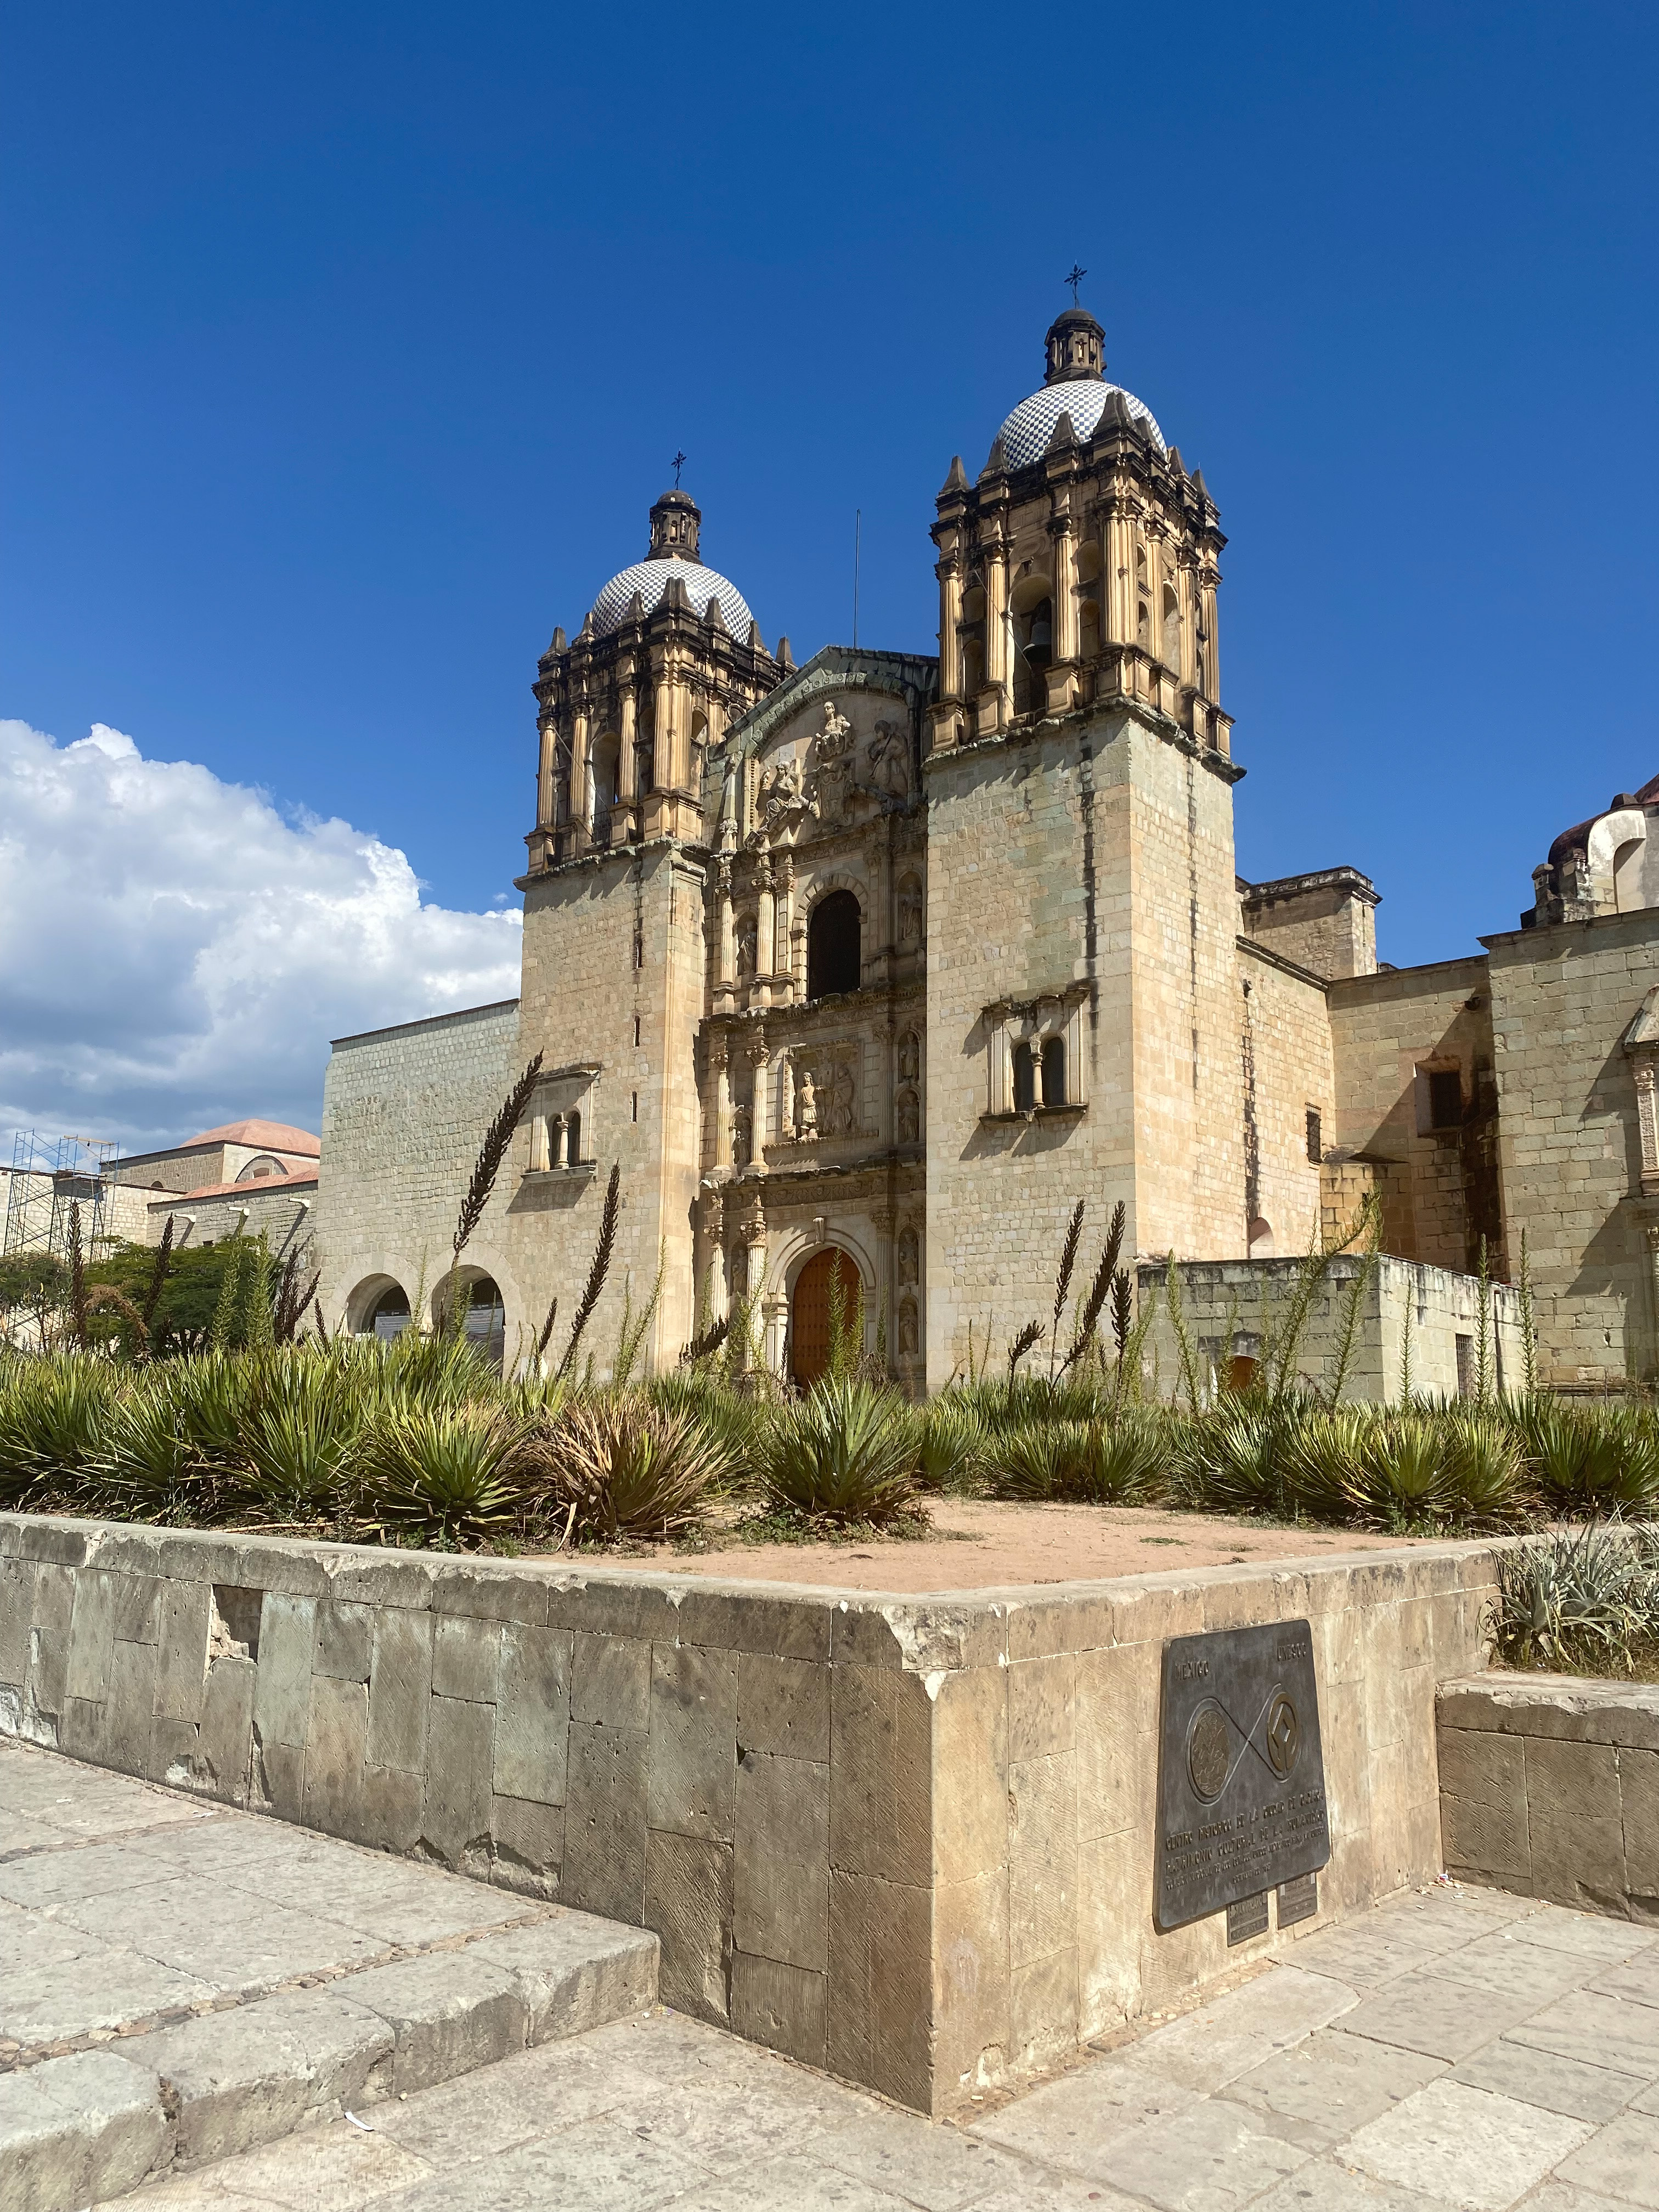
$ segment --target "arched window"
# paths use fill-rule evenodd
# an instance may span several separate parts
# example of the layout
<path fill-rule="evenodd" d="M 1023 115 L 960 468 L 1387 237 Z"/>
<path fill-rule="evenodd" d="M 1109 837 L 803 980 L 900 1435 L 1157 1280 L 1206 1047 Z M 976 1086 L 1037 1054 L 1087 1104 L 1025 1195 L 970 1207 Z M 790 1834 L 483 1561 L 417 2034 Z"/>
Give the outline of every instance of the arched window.
<path fill-rule="evenodd" d="M 1051 600 L 1045 596 L 1015 617 L 1016 651 L 1014 673 L 1015 713 L 1036 712 L 1047 702 L 1042 677 L 1053 660 L 1053 629 Z"/>
<path fill-rule="evenodd" d="M 567 1115 L 566 1164 L 572 1166 L 578 1164 L 582 1158 L 582 1126 L 580 1112 L 572 1111 Z"/>
<path fill-rule="evenodd" d="M 500 1369 L 504 1357 L 505 1336 L 505 1307 L 497 1285 L 489 1276 L 479 1276 L 462 1286 L 462 1293 L 468 1300 L 463 1330 L 467 1342 L 490 1364 Z"/>
<path fill-rule="evenodd" d="M 1032 1111 L 1036 1104 L 1036 1065 L 1030 1044 L 1021 1042 L 1014 1047 L 1012 1056 L 1013 1104 L 1015 1112 L 1024 1113 Z"/>
<path fill-rule="evenodd" d="M 409 1299 L 400 1286 L 393 1284 L 381 1292 L 370 1306 L 359 1328 L 358 1334 L 384 1341 L 392 1340 L 409 1327 L 411 1316 Z"/>
<path fill-rule="evenodd" d="M 1043 1106 L 1050 1108 L 1066 1103 L 1066 1049 L 1064 1039 L 1059 1036 L 1050 1036 L 1042 1042 L 1041 1063 Z"/>
<path fill-rule="evenodd" d="M 850 890 L 840 890 L 827 893 L 812 908 L 808 925 L 807 995 L 810 1000 L 859 989 L 861 980 L 861 915 L 858 899 Z"/>
<path fill-rule="evenodd" d="M 1163 594 L 1163 646 L 1162 657 L 1165 664 L 1178 675 L 1182 667 L 1181 617 L 1177 595 L 1172 586 L 1165 585 Z"/>

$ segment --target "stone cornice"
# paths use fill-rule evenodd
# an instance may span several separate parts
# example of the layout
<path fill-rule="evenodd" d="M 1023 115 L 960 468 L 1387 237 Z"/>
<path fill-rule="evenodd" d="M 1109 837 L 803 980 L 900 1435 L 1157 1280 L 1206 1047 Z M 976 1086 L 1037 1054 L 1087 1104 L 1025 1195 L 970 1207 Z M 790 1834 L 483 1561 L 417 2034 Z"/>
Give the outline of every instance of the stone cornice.
<path fill-rule="evenodd" d="M 984 756 L 1000 748 L 1029 744 L 1041 738 L 1083 731 L 1089 725 L 1110 717 L 1139 722 L 1149 733 L 1195 759 L 1199 764 L 1231 786 L 1243 780 L 1248 770 L 1228 757 L 1202 744 L 1170 716 L 1128 694 L 1115 693 L 1062 714 L 1026 717 L 998 732 L 929 752 L 921 763 L 926 775 L 959 758 Z"/>

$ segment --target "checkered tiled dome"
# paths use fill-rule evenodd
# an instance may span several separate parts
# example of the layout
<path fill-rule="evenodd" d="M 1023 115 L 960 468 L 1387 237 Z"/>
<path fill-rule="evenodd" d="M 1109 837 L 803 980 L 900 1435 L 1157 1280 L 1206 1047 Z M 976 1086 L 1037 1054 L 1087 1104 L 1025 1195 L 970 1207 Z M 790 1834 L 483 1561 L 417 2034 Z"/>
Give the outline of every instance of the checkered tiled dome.
<path fill-rule="evenodd" d="M 1068 412 L 1079 442 L 1091 437 L 1111 393 L 1122 388 L 1106 381 L 1091 380 L 1054 382 L 1030 394 L 1012 410 L 1002 424 L 1000 433 L 1009 467 L 1025 466 L 1042 459 L 1062 412 Z M 1160 452 L 1166 450 L 1164 439 L 1149 409 L 1137 398 L 1125 390 L 1122 395 L 1132 416 L 1148 428 Z"/>
<path fill-rule="evenodd" d="M 740 642 L 747 641 L 752 620 L 750 611 L 740 592 L 728 580 L 706 565 L 672 557 L 650 560 L 623 569 L 606 584 L 592 607 L 592 629 L 596 638 L 617 630 L 628 618 L 635 592 L 639 592 L 647 616 L 659 605 L 671 580 L 678 580 L 683 586 L 692 610 L 701 620 L 711 598 L 717 600 L 727 631 Z"/>

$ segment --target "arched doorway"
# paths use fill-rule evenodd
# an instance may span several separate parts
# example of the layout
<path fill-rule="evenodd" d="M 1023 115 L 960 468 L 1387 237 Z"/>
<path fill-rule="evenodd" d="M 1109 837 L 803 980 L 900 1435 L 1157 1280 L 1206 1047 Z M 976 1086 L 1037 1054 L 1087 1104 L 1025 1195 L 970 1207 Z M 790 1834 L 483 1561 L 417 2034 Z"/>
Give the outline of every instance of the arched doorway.
<path fill-rule="evenodd" d="M 862 1351 L 864 1333 L 862 1283 L 857 1265 L 845 1250 L 831 1245 L 818 1252 L 804 1266 L 795 1281 L 791 1311 L 791 1376 L 799 1387 L 808 1388 L 828 1370 L 831 1350 L 833 1291 L 838 1290 L 842 1316 L 842 1328 L 856 1354 Z"/>

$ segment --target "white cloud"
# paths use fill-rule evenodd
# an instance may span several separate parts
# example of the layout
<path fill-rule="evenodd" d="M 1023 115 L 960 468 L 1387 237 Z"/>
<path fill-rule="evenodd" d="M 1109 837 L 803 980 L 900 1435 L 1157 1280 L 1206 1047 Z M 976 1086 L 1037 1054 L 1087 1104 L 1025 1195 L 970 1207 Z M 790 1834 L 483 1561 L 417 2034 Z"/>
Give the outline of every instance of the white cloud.
<path fill-rule="evenodd" d="M 330 1037 L 517 994 L 521 923 L 517 912 L 475 914 L 426 904 L 405 854 L 340 820 L 285 819 L 263 792 L 223 782 L 202 765 L 145 760 L 131 738 L 103 726 L 65 747 L 17 720 L 0 720 L 0 1133 L 16 1126 L 118 1138 L 126 1150 L 181 1139 L 208 1125 L 256 1114 L 316 1129 Z"/>

